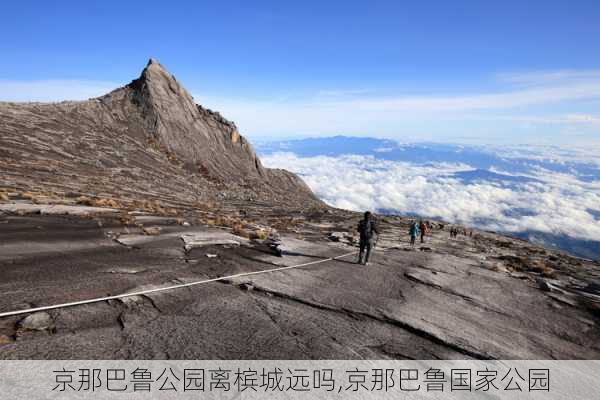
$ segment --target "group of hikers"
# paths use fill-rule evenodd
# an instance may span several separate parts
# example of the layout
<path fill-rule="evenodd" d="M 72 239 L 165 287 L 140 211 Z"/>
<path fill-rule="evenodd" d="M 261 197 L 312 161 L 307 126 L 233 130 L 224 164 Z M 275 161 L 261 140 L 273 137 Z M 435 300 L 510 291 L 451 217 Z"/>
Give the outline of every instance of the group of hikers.
<path fill-rule="evenodd" d="M 379 233 L 378 223 L 371 212 L 367 211 L 364 215 L 363 219 L 359 221 L 357 229 L 360 235 L 359 246 L 360 247 L 358 264 L 368 265 L 369 259 L 373 248 L 375 247 Z M 425 238 L 430 226 L 429 222 L 425 222 L 421 219 L 419 222 L 413 221 L 409 230 L 411 247 L 415 245 L 416 239 L 420 236 L 421 243 L 425 243 Z"/>
<path fill-rule="evenodd" d="M 374 215 L 368 210 L 358 224 L 357 229 L 360 236 L 359 243 L 359 254 L 358 263 L 364 265 L 368 265 L 373 249 L 377 243 L 379 232 L 378 222 Z M 425 244 L 425 238 L 434 226 L 428 221 L 423 221 L 421 218 L 419 221 L 413 220 L 410 225 L 408 232 L 410 239 L 410 246 L 414 247 L 419 236 L 420 242 Z M 280 248 L 281 242 L 279 237 L 271 237 L 270 234 L 264 244 L 268 247 L 269 252 L 273 253 L 280 257 L 283 257 L 283 252 Z M 453 226 L 449 229 L 451 238 L 455 238 L 460 234 L 467 236 L 472 236 L 473 232 L 471 229 L 468 233 L 466 229 Z M 437 223 L 437 228 L 444 230 L 444 225 Z"/>
<path fill-rule="evenodd" d="M 459 234 L 464 234 L 462 235 L 471 237 L 473 233 L 471 229 L 467 234 L 467 230 L 463 228 L 461 229 L 460 229 L 457 227 L 451 227 L 450 230 L 450 237 L 453 238 L 457 238 Z"/>
<path fill-rule="evenodd" d="M 421 243 L 424 243 L 424 238 L 429 229 L 429 222 L 426 223 L 421 219 L 418 224 L 415 220 L 412 222 L 409 229 L 410 241 L 411 246 L 415 246 L 416 239 L 419 235 Z"/>
<path fill-rule="evenodd" d="M 379 231 L 377 220 L 369 210 L 364 215 L 363 219 L 358 222 L 357 230 L 360 234 L 359 247 L 360 249 L 358 263 L 364 265 L 368 265 L 369 260 L 371 253 L 377 242 Z M 420 235 L 420 242 L 425 244 L 425 237 L 432 227 L 429 221 L 415 220 L 410 225 L 408 233 L 410 237 L 410 246 L 414 247 L 417 239 Z M 463 228 L 461 232 L 458 227 L 450 227 L 450 233 L 451 237 L 456 237 L 460 232 L 467 236 L 467 231 Z M 472 229 L 468 235 L 472 237 Z M 442 230 L 444 225 L 440 225 Z"/>

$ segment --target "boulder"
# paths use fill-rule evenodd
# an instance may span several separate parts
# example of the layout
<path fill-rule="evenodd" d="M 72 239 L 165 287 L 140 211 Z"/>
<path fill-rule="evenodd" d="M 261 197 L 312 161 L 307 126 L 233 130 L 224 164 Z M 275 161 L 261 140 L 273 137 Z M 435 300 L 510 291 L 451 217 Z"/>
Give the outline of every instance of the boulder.
<path fill-rule="evenodd" d="M 254 290 L 254 286 L 250 283 L 241 283 L 239 286 L 239 288 L 246 291 L 250 291 Z"/>
<path fill-rule="evenodd" d="M 41 331 L 49 329 L 53 327 L 53 320 L 49 314 L 45 312 L 37 312 L 32 314 L 31 314 L 20 321 L 18 325 L 19 329 L 24 330 L 34 330 Z"/>
<path fill-rule="evenodd" d="M 347 233 L 343 232 L 331 232 L 328 237 L 329 237 L 330 240 L 335 242 L 339 242 L 346 239 L 347 237 Z"/>
<path fill-rule="evenodd" d="M 184 243 L 184 248 L 186 252 L 188 252 L 195 248 L 217 245 L 228 245 L 239 246 L 241 243 L 246 241 L 242 238 L 222 231 L 215 231 L 205 232 L 200 231 L 196 232 L 192 232 L 186 233 L 180 236 Z"/>
<path fill-rule="evenodd" d="M 142 229 L 145 235 L 156 236 L 160 235 L 161 231 L 160 227 L 143 227 Z"/>
<path fill-rule="evenodd" d="M 545 279 L 538 277 L 536 280 L 536 282 L 539 288 L 543 291 L 547 292 L 551 292 L 552 291 L 552 287 Z"/>

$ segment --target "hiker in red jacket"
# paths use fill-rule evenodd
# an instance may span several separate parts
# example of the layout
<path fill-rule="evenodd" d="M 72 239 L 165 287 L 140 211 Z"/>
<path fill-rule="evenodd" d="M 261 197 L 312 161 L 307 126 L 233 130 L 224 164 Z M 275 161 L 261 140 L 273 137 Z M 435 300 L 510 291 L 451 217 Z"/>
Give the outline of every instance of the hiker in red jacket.
<path fill-rule="evenodd" d="M 428 227 L 426 223 L 421 220 L 420 221 L 419 225 L 420 233 L 421 243 L 424 243 L 424 237 L 426 234 L 428 230 Z"/>

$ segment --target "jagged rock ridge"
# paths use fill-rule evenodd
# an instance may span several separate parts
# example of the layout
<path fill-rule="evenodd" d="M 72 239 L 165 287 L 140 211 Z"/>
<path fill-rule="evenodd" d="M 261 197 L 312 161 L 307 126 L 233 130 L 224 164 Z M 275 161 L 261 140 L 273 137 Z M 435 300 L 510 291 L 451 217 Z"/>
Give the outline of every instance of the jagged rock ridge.
<path fill-rule="evenodd" d="M 158 63 L 151 59 L 139 78 L 130 83 L 125 90 L 130 89 L 132 100 L 142 111 L 146 129 L 151 136 L 186 163 L 192 170 L 199 165 L 208 168 L 211 172 L 224 178 L 224 173 L 229 173 L 229 177 L 264 176 L 265 172 L 252 147 L 237 131 L 236 126 L 219 115 L 196 105 L 191 95 L 177 82 L 175 78 Z"/>
<path fill-rule="evenodd" d="M 266 203 L 301 206 L 320 203 L 300 178 L 286 171 L 263 168 L 251 145 L 238 131 L 237 127 L 219 114 L 196 104 L 192 97 L 162 65 L 151 59 L 139 78 L 127 85 L 98 98 L 77 102 L 69 101 L 57 103 L 0 103 L 0 168 L 6 175 L 5 186 L 16 190 L 51 191 L 60 193 L 75 192 L 96 196 L 133 199 L 142 197 L 162 201 L 172 205 L 210 201 L 261 201 Z"/>

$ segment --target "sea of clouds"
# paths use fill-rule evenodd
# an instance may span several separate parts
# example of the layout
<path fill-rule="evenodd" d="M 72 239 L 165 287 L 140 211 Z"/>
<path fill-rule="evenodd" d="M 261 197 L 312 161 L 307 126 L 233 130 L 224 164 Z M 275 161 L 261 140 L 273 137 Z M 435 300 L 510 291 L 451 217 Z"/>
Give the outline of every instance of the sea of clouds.
<path fill-rule="evenodd" d="M 301 175 L 317 196 L 332 206 L 356 211 L 373 210 L 392 210 L 399 213 L 435 217 L 454 223 L 459 223 L 495 231 L 513 232 L 536 231 L 586 240 L 598 240 L 600 236 L 600 180 L 581 180 L 576 171 L 569 173 L 552 171 L 533 164 L 525 178 L 511 179 L 511 174 L 501 171 L 490 171 L 501 174 L 508 180 L 464 179 L 460 175 L 476 171 L 472 166 L 462 163 L 435 162 L 423 164 L 382 159 L 371 155 L 301 156 L 291 152 L 276 152 L 262 156 L 263 163 L 269 167 L 286 169 Z M 529 154 L 534 159 L 539 153 Z M 522 152 L 512 155 L 523 157 Z M 558 155 L 554 161 L 562 162 Z"/>

